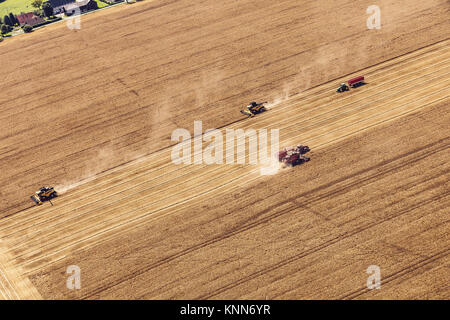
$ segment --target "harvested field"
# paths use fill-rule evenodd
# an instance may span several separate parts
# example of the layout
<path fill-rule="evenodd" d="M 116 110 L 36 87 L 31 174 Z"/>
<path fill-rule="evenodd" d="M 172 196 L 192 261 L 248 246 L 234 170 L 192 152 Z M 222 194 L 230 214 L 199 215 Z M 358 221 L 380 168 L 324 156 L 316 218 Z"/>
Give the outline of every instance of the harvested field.
<path fill-rule="evenodd" d="M 71 32 L 62 24 L 10 40 L 0 46 L 0 56 L 7 61 L 0 102 L 4 126 L 0 130 L 0 192 L 4 197 L 0 222 L 0 292 L 4 298 L 109 298 L 170 299 L 431 298 L 449 297 L 449 174 L 450 40 L 449 3 L 445 1 L 384 1 L 381 6 L 384 22 L 381 30 L 368 30 L 365 23 L 368 1 L 342 1 L 337 9 L 334 1 L 309 2 L 303 1 L 183 1 L 151 1 L 83 16 L 81 31 Z M 278 128 L 282 146 L 300 143 L 310 145 L 312 162 L 268 176 L 260 176 L 259 168 L 251 165 L 174 165 L 170 160 L 171 132 L 176 128 L 192 129 L 194 120 L 203 120 L 203 128 Z M 64 193 L 49 206 L 31 207 L 28 195 L 42 184 L 56 185 Z M 270 100 L 270 111 L 251 119 L 243 119 L 239 111 L 249 100 Z M 75 264 L 83 270 L 83 288 L 78 291 L 66 290 L 66 267 Z M 383 290 L 370 291 L 365 287 L 368 265 L 380 265 L 382 272 Z M 341 95 L 335 93 L 337 84 L 359 74 L 365 74 L 368 84 Z"/>

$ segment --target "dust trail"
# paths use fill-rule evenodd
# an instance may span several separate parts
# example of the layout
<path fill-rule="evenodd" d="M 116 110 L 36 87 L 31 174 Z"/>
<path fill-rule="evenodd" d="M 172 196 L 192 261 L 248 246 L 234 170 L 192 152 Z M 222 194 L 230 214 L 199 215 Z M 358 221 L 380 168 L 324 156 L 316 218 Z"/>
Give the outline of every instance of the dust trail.
<path fill-rule="evenodd" d="M 289 88 L 285 86 L 283 89 L 282 94 L 278 95 L 271 101 L 270 101 L 266 104 L 266 108 L 270 110 L 270 109 L 274 109 L 278 106 L 283 102 L 288 100 L 289 98 Z"/>
<path fill-rule="evenodd" d="M 193 84 L 193 89 L 195 93 L 195 102 L 198 107 L 203 107 L 209 104 L 213 101 L 220 98 L 221 94 L 223 90 L 222 82 L 225 77 L 225 74 L 223 70 L 217 68 L 213 68 L 210 70 L 205 70 L 200 73 L 199 78 Z"/>
<path fill-rule="evenodd" d="M 60 194 L 63 194 L 70 190 L 74 188 L 76 188 L 84 184 L 94 180 L 96 177 L 97 176 L 93 176 L 88 178 L 77 182 L 71 183 L 67 183 L 55 186 L 55 190 Z"/>
<path fill-rule="evenodd" d="M 275 109 L 285 102 L 290 99 L 290 97 L 306 90 L 311 86 L 311 80 L 313 75 L 312 70 L 310 66 L 307 66 L 302 68 L 292 81 L 283 84 L 281 89 L 281 93 L 277 95 L 271 100 L 266 104 L 266 108 L 270 110 L 271 109 Z"/>
<path fill-rule="evenodd" d="M 203 72 L 196 76 L 196 82 L 194 78 L 189 90 L 177 81 L 172 81 L 165 84 L 161 89 L 162 96 L 156 103 L 154 108 L 149 108 L 146 112 L 147 122 L 149 134 L 154 130 L 158 130 L 161 125 L 171 125 L 178 128 L 175 117 L 177 114 L 177 106 L 183 106 L 192 97 L 197 106 L 201 107 L 207 104 L 214 99 L 220 87 L 220 83 L 224 76 L 223 72 L 217 69 L 207 72 Z M 55 186 L 56 191 L 61 195 L 75 188 L 79 187 L 96 179 L 99 173 L 116 166 L 121 163 L 138 163 L 146 160 L 150 151 L 144 146 L 140 147 L 139 150 L 129 151 L 124 154 L 120 154 L 110 145 L 101 148 L 94 154 L 90 160 L 84 163 L 82 173 L 77 177 L 69 179 Z"/>
<path fill-rule="evenodd" d="M 278 155 L 276 154 L 271 157 L 269 163 L 259 165 L 258 169 L 260 176 L 270 176 L 278 174 L 278 173 L 285 168 L 282 165 L 278 160 Z"/>
<path fill-rule="evenodd" d="M 84 164 L 84 169 L 79 177 L 65 181 L 55 186 L 55 190 L 60 194 L 63 194 L 72 189 L 76 188 L 96 179 L 99 172 L 106 170 L 114 166 L 115 160 L 115 154 L 114 150 L 112 146 L 105 146 L 98 150 L 96 155 L 95 155 L 88 161 Z"/>

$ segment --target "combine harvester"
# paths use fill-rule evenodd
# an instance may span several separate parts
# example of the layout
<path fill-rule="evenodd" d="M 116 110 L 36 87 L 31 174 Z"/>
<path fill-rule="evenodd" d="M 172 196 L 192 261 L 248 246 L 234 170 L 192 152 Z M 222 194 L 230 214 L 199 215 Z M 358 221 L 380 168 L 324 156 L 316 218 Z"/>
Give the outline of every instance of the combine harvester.
<path fill-rule="evenodd" d="M 41 205 L 44 201 L 48 201 L 53 205 L 50 200 L 58 196 L 57 192 L 54 189 L 54 187 L 43 187 L 33 195 L 32 194 L 31 198 L 36 204 L 37 205 Z"/>
<path fill-rule="evenodd" d="M 311 150 L 308 146 L 298 145 L 299 146 L 289 148 L 289 149 L 285 148 L 281 151 L 278 154 L 279 162 L 281 162 L 283 167 L 292 167 L 309 161 L 311 159 L 303 154 L 305 154 Z"/>
<path fill-rule="evenodd" d="M 358 76 L 358 77 L 348 80 L 348 86 L 346 83 L 342 83 L 336 91 L 337 92 L 341 93 L 350 90 L 350 86 L 352 88 L 356 88 L 360 86 L 365 84 L 364 79 L 365 79 L 364 76 Z"/>
<path fill-rule="evenodd" d="M 266 107 L 263 105 L 268 102 L 264 102 L 260 103 L 252 102 L 246 107 L 248 109 L 246 110 L 241 110 L 240 112 L 250 117 L 254 117 L 257 114 L 267 111 Z"/>

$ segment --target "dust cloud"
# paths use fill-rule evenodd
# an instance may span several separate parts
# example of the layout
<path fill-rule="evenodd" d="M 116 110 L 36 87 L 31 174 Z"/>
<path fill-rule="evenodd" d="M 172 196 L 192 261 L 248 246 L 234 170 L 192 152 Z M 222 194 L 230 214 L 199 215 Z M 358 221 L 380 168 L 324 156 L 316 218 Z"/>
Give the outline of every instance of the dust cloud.
<path fill-rule="evenodd" d="M 115 160 L 115 154 L 113 146 L 105 146 L 98 150 L 94 156 L 90 160 L 85 162 L 84 167 L 80 176 L 76 178 L 64 181 L 60 184 L 55 186 L 55 190 L 60 194 L 63 194 L 70 190 L 83 185 L 87 183 L 96 179 L 99 173 L 110 168 L 114 166 Z"/>

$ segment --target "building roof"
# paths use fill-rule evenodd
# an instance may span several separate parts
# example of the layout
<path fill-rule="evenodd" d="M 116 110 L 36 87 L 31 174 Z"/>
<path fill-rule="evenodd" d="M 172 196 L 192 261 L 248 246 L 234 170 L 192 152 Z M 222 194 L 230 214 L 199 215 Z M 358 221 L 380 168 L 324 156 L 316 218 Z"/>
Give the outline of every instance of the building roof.
<path fill-rule="evenodd" d="M 92 0 L 79 0 L 81 1 L 77 1 L 64 6 L 66 10 L 66 11 L 75 10 L 75 9 L 86 5 Z"/>
<path fill-rule="evenodd" d="M 67 4 L 73 3 L 77 0 L 49 0 L 49 1 L 51 4 L 53 8 L 59 7 Z"/>
<path fill-rule="evenodd" d="M 45 20 L 40 17 L 35 15 L 33 12 L 28 12 L 30 13 L 23 13 L 17 16 L 20 26 L 21 25 L 27 24 L 33 26 L 40 23 L 45 22 Z"/>

